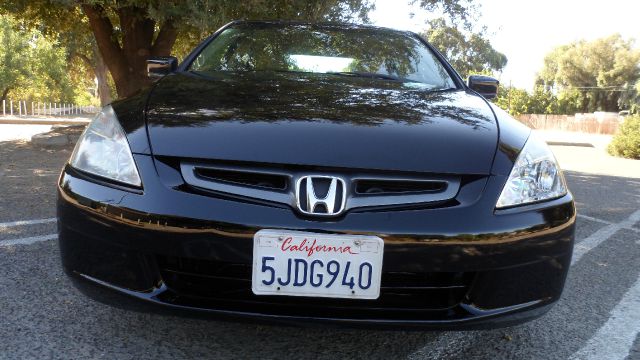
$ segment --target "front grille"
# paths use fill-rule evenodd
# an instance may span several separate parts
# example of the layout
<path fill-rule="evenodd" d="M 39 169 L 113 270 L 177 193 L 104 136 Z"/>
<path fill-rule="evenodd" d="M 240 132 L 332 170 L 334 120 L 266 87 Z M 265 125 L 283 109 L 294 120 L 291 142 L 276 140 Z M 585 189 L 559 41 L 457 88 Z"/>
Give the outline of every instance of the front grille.
<path fill-rule="evenodd" d="M 346 314 L 353 318 L 367 318 L 374 314 L 377 318 L 412 319 L 427 311 L 433 316 L 433 312 L 452 312 L 457 305 L 462 302 L 470 286 L 474 274 L 453 272 L 416 273 L 404 272 L 382 272 L 380 297 L 375 300 L 334 299 L 303 297 L 271 296 L 255 296 L 251 290 L 251 264 L 246 264 L 189 258 L 160 256 L 157 259 L 162 279 L 171 292 L 162 300 L 181 305 L 228 310 L 269 313 L 282 315 L 318 317 L 342 317 Z"/>
<path fill-rule="evenodd" d="M 366 208 L 358 211 L 365 211 L 376 208 L 427 206 L 431 207 L 453 202 L 461 186 L 461 177 L 450 175 L 424 175 L 378 172 L 371 172 L 342 169 L 326 169 L 315 167 L 293 166 L 281 166 L 258 164 L 251 164 L 179 161 L 180 172 L 187 186 L 199 191 L 241 198 L 245 201 L 270 202 L 293 207 L 299 202 L 304 203 L 306 196 L 304 179 L 310 176 L 315 178 L 314 186 L 321 186 L 321 179 L 328 177 L 340 179 L 345 186 L 343 194 L 341 186 L 338 199 L 344 194 L 344 203 L 336 203 L 336 207 L 348 210 Z"/>

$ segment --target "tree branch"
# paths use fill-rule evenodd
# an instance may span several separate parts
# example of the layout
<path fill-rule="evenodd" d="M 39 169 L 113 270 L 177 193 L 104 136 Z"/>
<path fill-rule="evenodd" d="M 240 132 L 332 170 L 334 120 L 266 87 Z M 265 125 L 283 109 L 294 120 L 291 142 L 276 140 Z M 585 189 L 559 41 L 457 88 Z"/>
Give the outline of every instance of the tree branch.
<path fill-rule="evenodd" d="M 2 94 L 2 97 L 1 95 L 0 100 L 6 100 L 7 98 L 7 96 L 11 88 L 10 87 L 6 87 Z"/>
<path fill-rule="evenodd" d="M 95 5 L 82 4 L 81 6 L 83 11 L 88 18 L 90 25 L 102 54 L 106 57 L 118 57 L 122 55 L 120 46 L 116 40 L 112 37 L 114 30 L 111 22 L 104 12 L 104 10 L 101 6 Z"/>
<path fill-rule="evenodd" d="M 177 28 L 174 25 L 172 20 L 166 20 L 162 26 L 156 38 L 151 50 L 151 54 L 154 56 L 166 56 L 170 55 L 171 50 L 177 38 L 178 32 Z"/>
<path fill-rule="evenodd" d="M 150 49 L 152 44 L 155 26 L 155 21 L 150 18 L 147 12 L 147 9 L 134 6 L 127 6 L 123 7 L 119 7 L 117 11 L 120 21 L 120 25 L 123 32 L 123 39 L 122 48 L 125 55 L 129 61 L 137 61 L 139 57 L 147 58 L 150 54 Z"/>
<path fill-rule="evenodd" d="M 73 52 L 72 55 L 78 58 L 84 62 L 89 68 L 93 69 L 95 66 L 95 65 L 91 59 L 86 55 L 78 52 Z"/>

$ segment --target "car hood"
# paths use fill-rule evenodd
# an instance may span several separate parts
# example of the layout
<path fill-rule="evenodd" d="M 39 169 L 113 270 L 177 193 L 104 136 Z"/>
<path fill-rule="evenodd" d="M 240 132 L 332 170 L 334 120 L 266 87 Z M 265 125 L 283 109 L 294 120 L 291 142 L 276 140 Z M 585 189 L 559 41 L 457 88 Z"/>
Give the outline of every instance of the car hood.
<path fill-rule="evenodd" d="M 431 91 L 422 84 L 388 81 L 323 74 L 271 74 L 257 73 L 231 74 L 219 73 L 208 75 L 182 73 L 164 77 L 152 92 L 147 105 L 147 123 L 152 153 L 157 155 L 196 159 L 239 161 L 376 170 L 468 174 L 489 174 L 497 143 L 498 133 L 495 116 L 487 103 L 481 98 L 461 90 Z"/>

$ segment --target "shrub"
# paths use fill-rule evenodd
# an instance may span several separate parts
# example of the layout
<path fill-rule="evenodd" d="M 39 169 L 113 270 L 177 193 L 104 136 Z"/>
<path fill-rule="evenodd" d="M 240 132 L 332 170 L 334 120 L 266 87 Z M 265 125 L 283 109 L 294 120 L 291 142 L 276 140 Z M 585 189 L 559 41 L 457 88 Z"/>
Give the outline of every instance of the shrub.
<path fill-rule="evenodd" d="M 621 125 L 608 147 L 608 152 L 612 155 L 635 159 L 640 159 L 640 115 L 627 117 Z"/>

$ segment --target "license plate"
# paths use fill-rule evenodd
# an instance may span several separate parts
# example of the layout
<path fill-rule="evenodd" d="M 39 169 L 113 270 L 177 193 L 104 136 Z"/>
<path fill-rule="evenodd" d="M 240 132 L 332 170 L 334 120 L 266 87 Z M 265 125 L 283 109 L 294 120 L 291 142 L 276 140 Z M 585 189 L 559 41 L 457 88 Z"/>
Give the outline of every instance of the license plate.
<path fill-rule="evenodd" d="M 252 292 L 257 295 L 274 295 L 343 298 L 364 299 L 377 299 L 379 295 L 384 242 L 381 238 L 373 236 L 337 235 L 275 230 L 259 230 L 254 237 L 253 267 L 252 274 Z"/>

